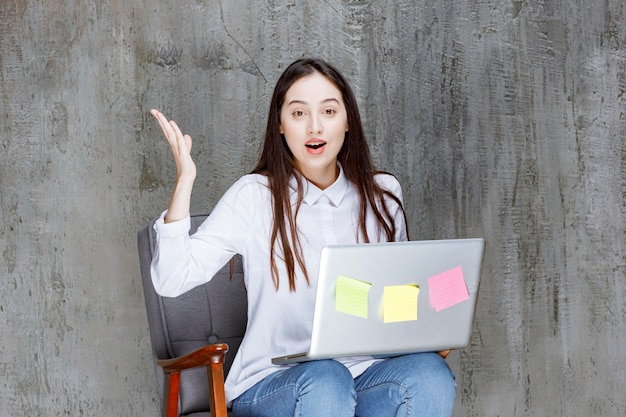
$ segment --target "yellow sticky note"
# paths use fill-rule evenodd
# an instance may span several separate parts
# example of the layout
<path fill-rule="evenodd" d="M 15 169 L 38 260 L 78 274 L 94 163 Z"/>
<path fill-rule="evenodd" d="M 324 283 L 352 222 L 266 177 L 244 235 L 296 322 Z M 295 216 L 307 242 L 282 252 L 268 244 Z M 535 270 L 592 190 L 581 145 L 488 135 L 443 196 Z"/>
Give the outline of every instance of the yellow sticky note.
<path fill-rule="evenodd" d="M 371 284 L 363 281 L 343 276 L 339 276 L 337 280 L 336 289 L 336 309 L 337 311 L 364 318 L 368 318 L 368 301 L 369 291 Z"/>
<path fill-rule="evenodd" d="M 385 286 L 383 294 L 383 320 L 385 323 L 417 320 L 419 287 L 416 285 L 401 285 L 397 286 Z"/>

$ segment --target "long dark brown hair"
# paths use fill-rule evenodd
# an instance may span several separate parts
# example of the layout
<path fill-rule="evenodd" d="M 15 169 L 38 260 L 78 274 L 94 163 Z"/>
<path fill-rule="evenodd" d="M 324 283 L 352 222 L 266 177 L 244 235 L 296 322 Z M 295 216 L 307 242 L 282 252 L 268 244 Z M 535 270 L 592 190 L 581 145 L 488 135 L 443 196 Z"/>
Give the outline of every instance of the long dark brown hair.
<path fill-rule="evenodd" d="M 403 210 L 401 201 L 389 191 L 379 186 L 374 177 L 376 173 L 366 141 L 356 100 L 351 88 L 339 71 L 324 61 L 316 59 L 300 59 L 291 64 L 282 74 L 277 82 L 271 100 L 264 142 L 259 161 L 252 173 L 267 176 L 273 201 L 273 229 L 271 235 L 271 248 L 270 261 L 272 278 L 277 290 L 280 282 L 277 264 L 277 256 L 285 262 L 288 278 L 290 291 L 295 291 L 295 268 L 297 264 L 302 270 L 308 285 L 310 283 L 297 230 L 296 218 L 304 196 L 302 175 L 297 171 L 294 158 L 286 143 L 284 136 L 280 134 L 280 114 L 286 93 L 293 83 L 302 78 L 315 72 L 324 76 L 340 90 L 347 112 L 347 123 L 349 130 L 337 158 L 347 179 L 357 187 L 359 198 L 359 207 L 357 241 L 370 242 L 366 227 L 366 216 L 370 209 L 378 224 L 379 232 L 388 241 L 395 241 L 396 227 L 392 213 L 384 200 L 386 195 Z M 297 179 L 298 189 L 298 198 L 294 210 L 291 206 L 289 180 L 293 176 Z"/>

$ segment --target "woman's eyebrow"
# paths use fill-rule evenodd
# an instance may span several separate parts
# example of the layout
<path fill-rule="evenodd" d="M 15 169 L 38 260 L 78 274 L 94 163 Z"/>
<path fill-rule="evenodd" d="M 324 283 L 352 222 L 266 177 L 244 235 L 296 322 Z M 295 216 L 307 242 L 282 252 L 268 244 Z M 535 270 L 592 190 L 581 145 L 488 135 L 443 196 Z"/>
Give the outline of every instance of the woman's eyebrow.
<path fill-rule="evenodd" d="M 288 106 L 295 104 L 309 105 L 309 103 L 308 102 L 304 100 L 295 99 L 288 102 Z M 333 97 L 320 101 L 322 102 L 319 103 L 324 104 L 328 102 L 334 102 L 338 104 L 339 104 L 339 100 Z"/>

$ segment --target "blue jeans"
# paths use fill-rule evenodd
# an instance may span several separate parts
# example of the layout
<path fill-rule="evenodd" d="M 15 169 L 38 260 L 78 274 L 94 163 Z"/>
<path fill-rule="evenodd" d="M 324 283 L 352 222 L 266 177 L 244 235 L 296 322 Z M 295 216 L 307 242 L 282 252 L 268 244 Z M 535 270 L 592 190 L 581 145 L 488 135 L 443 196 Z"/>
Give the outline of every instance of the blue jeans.
<path fill-rule="evenodd" d="M 443 359 L 437 353 L 420 353 L 391 358 L 374 364 L 354 380 L 346 367 L 337 361 L 329 360 L 306 362 L 270 375 L 233 401 L 233 412 L 236 417 L 319 417 L 447 417 L 452 415 L 456 394 L 456 384 L 453 374 Z"/>

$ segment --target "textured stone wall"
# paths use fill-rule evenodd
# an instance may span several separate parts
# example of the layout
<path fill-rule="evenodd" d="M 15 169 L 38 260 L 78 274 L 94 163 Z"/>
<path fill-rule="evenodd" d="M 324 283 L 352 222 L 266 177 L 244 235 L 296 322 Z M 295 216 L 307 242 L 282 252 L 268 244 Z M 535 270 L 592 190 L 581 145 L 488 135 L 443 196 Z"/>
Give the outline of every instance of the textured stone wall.
<path fill-rule="evenodd" d="M 625 215 L 626 157 L 626 6 L 622 0 L 313 1 L 167 0 L 119 1 L 0 0 L 0 339 L 0 416 L 155 416 L 158 408 L 135 244 L 135 232 L 167 206 L 175 169 L 166 143 L 146 111 L 156 106 L 191 133 L 199 169 L 192 210 L 208 211 L 227 187 L 255 163 L 273 83 L 286 65 L 299 56 L 320 56 L 335 64 L 352 80 L 378 167 L 394 172 L 403 183 L 412 239 L 484 236 L 488 242 L 472 346 L 452 353 L 449 359 L 459 384 L 455 416 L 624 416 L 626 409 L 623 387 L 626 374 L 624 284 L 626 265 Z"/>

